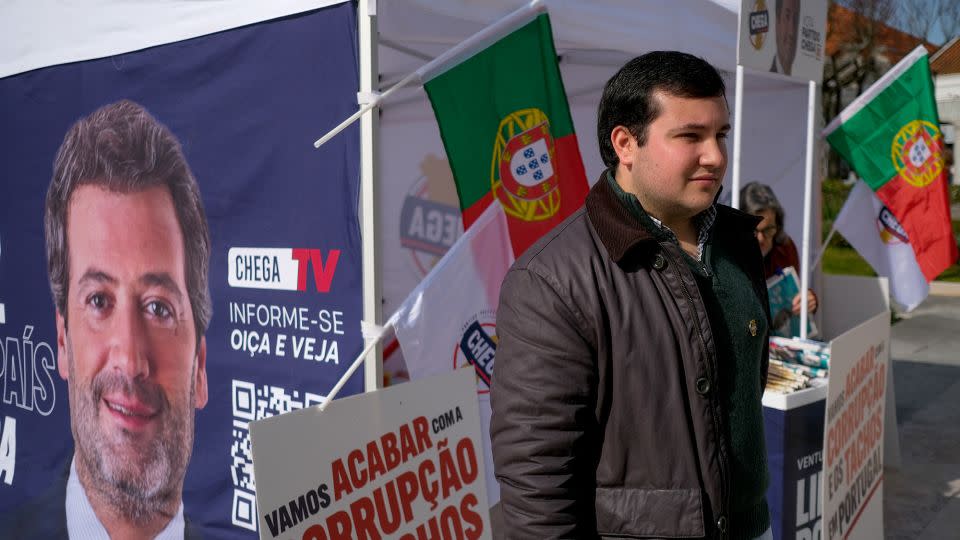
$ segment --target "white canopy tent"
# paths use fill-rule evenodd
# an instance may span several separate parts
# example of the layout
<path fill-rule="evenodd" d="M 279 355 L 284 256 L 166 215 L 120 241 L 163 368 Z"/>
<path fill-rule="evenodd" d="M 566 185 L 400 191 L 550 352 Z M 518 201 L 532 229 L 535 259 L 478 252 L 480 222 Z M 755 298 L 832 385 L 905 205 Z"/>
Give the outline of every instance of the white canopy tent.
<path fill-rule="evenodd" d="M 588 179 L 593 182 L 602 169 L 595 136 L 596 109 L 603 84 L 627 59 L 651 50 L 678 49 L 703 57 L 725 72 L 729 104 L 734 107 L 738 0 L 678 0 L 668 3 L 651 0 L 546 0 L 561 61 L 561 69 Z M 130 3 L 114 0 L 77 4 L 42 0 L 8 3 L 0 9 L 0 78 L 48 66 L 129 52 L 327 6 L 344 0 L 283 0 L 266 3 L 253 0 L 171 0 Z M 401 207 L 407 196 L 424 197 L 456 207 L 454 192 L 436 122 L 423 89 L 408 87 L 384 103 L 379 123 L 367 119 L 363 144 L 366 167 L 362 202 L 365 207 L 363 227 L 365 258 L 369 258 L 365 280 L 365 319 L 375 319 L 383 292 L 383 313 L 391 313 L 430 267 L 431 258 L 402 247 L 399 236 Z M 380 72 L 379 83 L 360 90 L 383 90 L 469 36 L 527 2 L 519 0 L 359 0 L 361 71 Z M 807 88 L 801 83 L 747 74 L 742 130 L 741 181 L 757 180 L 772 185 L 787 210 L 786 230 L 795 240 L 801 238 Z M 819 223 L 819 193 L 815 192 L 813 223 Z M 368 369 L 368 386 L 374 386 L 380 377 Z M 813 253 L 817 251 L 819 232 L 814 229 Z M 318 137 L 334 126 L 317 126 Z M 728 169 L 725 199 L 731 194 Z M 379 33 L 363 30 L 373 22 Z"/>
<path fill-rule="evenodd" d="M 449 210 L 447 220 L 435 225 L 438 240 L 452 244 L 459 224 L 455 191 L 434 115 L 423 88 L 410 87 L 396 93 L 375 112 L 363 116 L 361 130 L 361 208 L 364 263 L 364 320 L 374 322 L 395 310 L 439 256 L 405 247 L 401 240 L 403 205 L 410 199 L 427 200 Z M 596 142 L 596 112 L 602 86 L 621 65 L 634 56 L 653 50 L 675 49 L 701 56 L 722 70 L 726 80 L 728 103 L 734 105 L 739 0 L 590 0 L 547 0 L 564 83 L 588 179 L 593 183 L 603 169 Z M 149 0 L 134 3 L 112 0 L 81 4 L 39 0 L 6 3 L 0 10 L 0 78 L 52 65 L 110 56 L 217 32 L 335 4 L 345 0 L 279 0 L 271 3 L 254 0 Z M 514 0 L 359 0 L 357 37 L 361 71 L 358 101 L 368 101 L 372 92 L 383 91 L 433 58 L 528 2 Z M 743 125 L 734 127 L 742 136 L 741 180 L 771 184 L 787 211 L 786 230 L 796 240 L 802 236 L 807 104 L 807 86 L 796 81 L 746 74 Z M 366 389 L 375 389 L 381 382 L 380 366 L 366 362 Z M 813 201 L 813 223 L 819 223 L 819 189 Z M 727 170 L 725 200 L 729 200 L 731 171 Z M 317 125 L 316 138 L 335 126 Z M 813 252 L 817 251 L 819 231 L 814 229 Z"/>

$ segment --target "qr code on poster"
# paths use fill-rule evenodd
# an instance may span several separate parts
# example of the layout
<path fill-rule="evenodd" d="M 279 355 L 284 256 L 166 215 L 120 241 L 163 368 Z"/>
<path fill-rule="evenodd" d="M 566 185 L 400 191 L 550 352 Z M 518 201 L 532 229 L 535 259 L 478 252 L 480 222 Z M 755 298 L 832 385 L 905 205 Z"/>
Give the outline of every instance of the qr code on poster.
<path fill-rule="evenodd" d="M 232 464 L 231 469 L 234 491 L 231 517 L 233 525 L 257 531 L 257 518 L 255 498 L 255 483 L 253 473 L 252 448 L 248 426 L 249 422 L 307 407 L 322 404 L 325 396 L 267 385 L 259 385 L 249 382 L 232 380 L 233 439 L 231 449 Z"/>

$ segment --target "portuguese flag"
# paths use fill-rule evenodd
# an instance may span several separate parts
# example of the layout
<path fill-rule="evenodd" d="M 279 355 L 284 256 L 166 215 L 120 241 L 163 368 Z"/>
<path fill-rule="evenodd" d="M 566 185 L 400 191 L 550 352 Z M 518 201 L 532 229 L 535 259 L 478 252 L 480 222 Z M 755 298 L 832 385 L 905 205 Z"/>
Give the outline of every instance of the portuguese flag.
<path fill-rule="evenodd" d="M 927 282 L 934 279 L 958 258 L 958 248 L 952 232 L 947 186 L 948 171 L 945 165 L 943 137 L 941 133 L 926 49 L 920 45 L 890 70 L 828 125 L 824 132 L 830 145 L 845 158 L 895 217 L 906 232 L 921 270 Z"/>
<path fill-rule="evenodd" d="M 548 15 L 534 8 L 518 11 L 499 24 L 499 28 L 478 40 L 482 45 L 455 55 L 454 59 L 422 78 L 434 110 L 456 184 L 465 228 L 469 227 L 495 198 L 501 202 L 507 214 L 511 240 L 515 254 L 519 255 L 541 236 L 581 206 L 585 199 L 588 187 L 559 69 Z"/>

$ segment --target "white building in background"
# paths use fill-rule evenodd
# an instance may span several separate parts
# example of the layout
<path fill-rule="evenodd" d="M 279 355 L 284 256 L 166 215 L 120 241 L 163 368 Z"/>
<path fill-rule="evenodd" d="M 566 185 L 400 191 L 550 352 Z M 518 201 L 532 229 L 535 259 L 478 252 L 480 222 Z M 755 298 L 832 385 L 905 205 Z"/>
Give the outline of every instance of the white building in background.
<path fill-rule="evenodd" d="M 956 131 L 960 124 L 960 35 L 949 41 L 930 57 L 930 64 L 934 79 L 936 101 L 944 139 L 951 152 L 952 157 L 955 148 Z M 955 184 L 960 183 L 959 175 L 955 157 L 952 161 L 951 174 L 951 182 Z"/>

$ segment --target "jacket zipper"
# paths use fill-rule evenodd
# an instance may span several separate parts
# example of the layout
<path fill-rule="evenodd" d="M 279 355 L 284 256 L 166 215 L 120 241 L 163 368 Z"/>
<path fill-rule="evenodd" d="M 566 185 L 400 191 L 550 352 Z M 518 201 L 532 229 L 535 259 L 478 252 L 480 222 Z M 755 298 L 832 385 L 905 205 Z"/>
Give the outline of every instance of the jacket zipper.
<path fill-rule="evenodd" d="M 716 409 L 716 407 L 711 407 L 713 425 L 718 437 L 718 451 L 720 455 L 719 465 L 720 469 L 722 498 L 721 505 L 721 515 L 729 514 L 727 507 L 730 495 L 726 467 L 726 457 L 722 442 L 724 437 Z M 698 317 L 693 317 L 694 326 L 702 346 L 708 357 L 706 363 L 707 371 L 715 386 L 719 386 L 719 381 L 716 377 L 710 359 L 710 352 L 706 344 L 699 321 Z M 670 257 L 673 264 L 678 266 L 678 276 L 684 295 L 691 306 L 695 306 L 695 302 L 686 284 L 679 266 L 684 261 L 678 261 L 671 253 Z M 728 532 L 721 532 L 721 539 L 728 536 Z M 660 248 L 669 254 L 667 249 Z M 714 360 L 716 356 L 715 350 L 713 354 Z M 728 523 L 731 518 L 727 517 Z"/>

